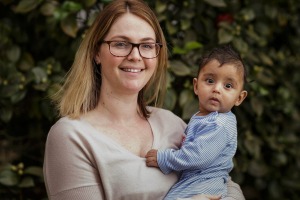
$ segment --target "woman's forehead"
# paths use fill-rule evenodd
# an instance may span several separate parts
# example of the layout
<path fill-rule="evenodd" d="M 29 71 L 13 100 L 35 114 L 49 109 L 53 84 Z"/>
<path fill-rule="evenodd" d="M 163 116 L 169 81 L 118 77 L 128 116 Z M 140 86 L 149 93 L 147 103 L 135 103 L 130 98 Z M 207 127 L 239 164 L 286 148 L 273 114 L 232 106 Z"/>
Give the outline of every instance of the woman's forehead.
<path fill-rule="evenodd" d="M 146 38 L 155 40 L 155 33 L 153 29 L 150 24 L 143 19 L 135 15 L 130 13 L 126 13 L 119 17 L 112 25 L 109 31 L 108 32 L 107 37 L 113 38 L 120 37 L 126 37 L 132 39 L 140 40 L 142 38 Z"/>

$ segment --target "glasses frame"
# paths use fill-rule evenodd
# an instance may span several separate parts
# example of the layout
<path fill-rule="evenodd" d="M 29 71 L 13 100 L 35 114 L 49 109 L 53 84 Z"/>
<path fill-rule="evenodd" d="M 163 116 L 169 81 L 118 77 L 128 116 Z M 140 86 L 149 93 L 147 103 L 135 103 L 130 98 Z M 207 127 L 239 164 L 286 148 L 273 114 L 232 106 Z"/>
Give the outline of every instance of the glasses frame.
<path fill-rule="evenodd" d="M 104 40 L 100 43 L 104 43 L 108 44 L 110 53 L 114 56 L 117 57 L 126 57 L 131 54 L 132 51 L 134 47 L 137 47 L 139 54 L 142 58 L 147 59 L 151 59 L 155 58 L 159 55 L 161 47 L 164 46 L 160 43 L 135 43 L 124 41 L 106 41 Z M 110 44 L 113 42 L 124 42 L 128 43 L 132 45 L 132 47 L 128 54 L 124 56 L 119 56 L 115 55 L 111 52 L 111 48 Z M 156 56 L 151 58 L 149 58 L 142 56 L 139 48 L 141 44 L 154 44 L 159 46 L 158 52 Z"/>

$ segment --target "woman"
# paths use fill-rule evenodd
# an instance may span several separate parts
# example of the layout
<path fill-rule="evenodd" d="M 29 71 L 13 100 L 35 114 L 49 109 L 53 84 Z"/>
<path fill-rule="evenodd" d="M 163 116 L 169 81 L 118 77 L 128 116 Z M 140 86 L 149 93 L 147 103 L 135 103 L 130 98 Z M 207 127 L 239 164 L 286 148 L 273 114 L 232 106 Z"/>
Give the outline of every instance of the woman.
<path fill-rule="evenodd" d="M 150 148 L 177 148 L 181 141 L 186 124 L 179 118 L 169 111 L 153 107 L 146 107 L 151 104 L 156 106 L 160 106 L 165 89 L 165 81 L 167 62 L 167 53 L 166 42 L 158 21 L 152 11 L 143 1 L 135 0 L 116 0 L 104 8 L 83 40 L 78 50 L 72 67 L 61 91 L 56 97 L 61 118 L 50 130 L 47 138 L 45 155 L 44 168 L 45 181 L 48 195 L 50 199 L 105 199 L 109 200 L 124 199 L 162 199 L 178 178 L 176 174 L 163 175 L 159 169 L 147 168 L 144 157 Z M 234 192 L 231 196 L 237 195 L 238 199 L 244 198 L 238 186 L 231 182 L 230 192 Z M 197 199 L 217 199 L 219 198 L 207 195 L 198 195 Z"/>

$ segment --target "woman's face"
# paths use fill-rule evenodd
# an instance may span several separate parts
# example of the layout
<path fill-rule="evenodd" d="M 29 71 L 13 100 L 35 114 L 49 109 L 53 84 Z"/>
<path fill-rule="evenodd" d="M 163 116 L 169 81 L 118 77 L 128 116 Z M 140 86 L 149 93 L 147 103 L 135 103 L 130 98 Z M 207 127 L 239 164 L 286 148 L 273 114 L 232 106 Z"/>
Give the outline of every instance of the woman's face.
<path fill-rule="evenodd" d="M 138 48 L 134 47 L 129 55 L 125 57 L 119 57 L 113 56 L 110 52 L 108 43 L 102 43 L 99 49 L 99 51 L 95 58 L 96 62 L 101 64 L 101 72 L 102 80 L 101 91 L 109 92 L 112 95 L 122 95 L 137 94 L 147 83 L 153 74 L 157 65 L 157 58 L 147 59 L 141 57 Z M 106 41 L 123 41 L 135 43 L 155 43 L 156 39 L 154 31 L 148 23 L 142 19 L 130 13 L 126 13 L 118 19 L 115 22 L 104 39 Z"/>

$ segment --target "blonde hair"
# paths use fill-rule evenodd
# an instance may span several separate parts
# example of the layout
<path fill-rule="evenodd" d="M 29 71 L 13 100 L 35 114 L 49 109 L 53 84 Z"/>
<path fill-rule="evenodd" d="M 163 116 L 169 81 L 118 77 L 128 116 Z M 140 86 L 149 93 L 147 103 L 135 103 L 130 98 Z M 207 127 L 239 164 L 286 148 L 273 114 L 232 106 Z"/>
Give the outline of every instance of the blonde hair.
<path fill-rule="evenodd" d="M 119 17 L 128 12 L 141 18 L 151 25 L 155 33 L 157 42 L 161 43 L 162 47 L 157 58 L 158 60 L 156 69 L 153 75 L 143 89 L 139 92 L 138 99 L 139 111 L 145 118 L 149 117 L 150 113 L 146 106 L 152 104 L 155 106 L 162 106 L 166 88 L 166 72 L 168 59 L 166 42 L 159 23 L 154 13 L 146 3 L 140 0 L 115 0 L 104 8 L 97 17 L 85 36 L 76 53 L 74 62 L 67 74 L 65 82 L 62 88 L 53 98 L 57 105 L 60 116 L 68 116 L 72 118 L 77 118 L 81 115 L 86 113 L 96 107 L 99 101 L 101 84 L 101 75 L 99 72 L 99 66 L 96 65 L 94 59 L 99 47 L 99 42 L 102 41 L 109 31 L 112 25 Z"/>

